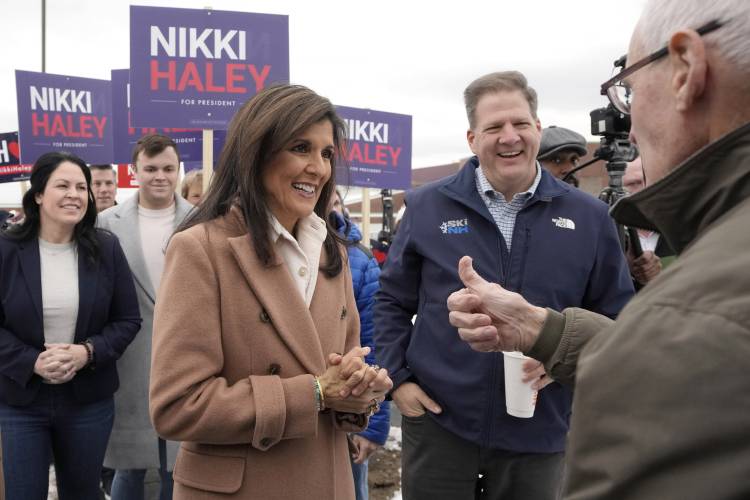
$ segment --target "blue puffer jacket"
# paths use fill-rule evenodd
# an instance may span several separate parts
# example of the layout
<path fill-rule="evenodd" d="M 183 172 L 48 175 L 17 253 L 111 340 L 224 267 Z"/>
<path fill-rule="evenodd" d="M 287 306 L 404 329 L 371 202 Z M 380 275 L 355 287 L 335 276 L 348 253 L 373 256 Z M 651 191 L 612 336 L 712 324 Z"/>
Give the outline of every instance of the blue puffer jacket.
<path fill-rule="evenodd" d="M 350 243 L 347 249 L 353 284 L 354 293 L 360 318 L 360 341 L 362 346 L 370 347 L 371 351 L 365 360 L 370 364 L 375 364 L 375 359 L 373 333 L 374 329 L 373 316 L 374 297 L 379 288 L 380 269 L 377 262 L 367 249 L 360 244 L 362 237 L 359 228 L 351 222 L 336 214 L 337 229 Z M 367 439 L 380 445 L 384 444 L 388 436 L 390 425 L 389 401 L 381 403 L 381 409 L 370 418 L 368 427 L 360 435 Z"/>

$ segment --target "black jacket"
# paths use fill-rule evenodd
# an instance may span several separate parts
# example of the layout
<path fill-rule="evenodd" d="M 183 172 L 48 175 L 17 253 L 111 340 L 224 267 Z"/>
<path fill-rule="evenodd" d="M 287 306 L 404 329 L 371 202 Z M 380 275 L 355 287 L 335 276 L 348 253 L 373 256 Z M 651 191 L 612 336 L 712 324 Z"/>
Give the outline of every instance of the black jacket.
<path fill-rule="evenodd" d="M 94 344 L 95 363 L 79 371 L 70 382 L 77 400 L 83 403 L 96 401 L 112 395 L 120 387 L 115 363 L 138 332 L 141 321 L 131 273 L 117 238 L 107 231 L 97 230 L 101 256 L 97 264 L 91 264 L 84 250 L 79 246 L 78 267 L 79 305 L 74 342 L 78 343 L 88 339 Z M 32 403 L 43 380 L 34 373 L 34 365 L 44 345 L 40 259 L 38 239 L 19 242 L 0 236 L 0 399 L 9 405 L 22 406 Z"/>

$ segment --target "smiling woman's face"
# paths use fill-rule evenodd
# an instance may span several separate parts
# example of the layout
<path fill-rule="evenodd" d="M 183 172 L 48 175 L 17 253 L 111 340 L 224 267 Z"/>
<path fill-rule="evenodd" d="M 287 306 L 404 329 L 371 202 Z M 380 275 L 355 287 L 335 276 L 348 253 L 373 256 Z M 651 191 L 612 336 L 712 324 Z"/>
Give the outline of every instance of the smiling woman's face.
<path fill-rule="evenodd" d="M 88 188 L 86 179 L 80 167 L 72 162 L 64 161 L 52 172 L 42 193 L 37 194 L 35 198 L 40 210 L 40 222 L 41 226 L 50 225 L 65 227 L 74 227 L 85 215 L 88 205 Z"/>
<path fill-rule="evenodd" d="M 319 198 L 324 186 L 331 176 L 331 163 L 335 150 L 333 135 L 333 127 L 330 121 L 326 119 L 309 127 L 287 144 L 271 161 L 262 174 L 263 185 L 268 196 L 267 203 L 272 213 L 291 234 L 298 220 L 311 214 Z"/>

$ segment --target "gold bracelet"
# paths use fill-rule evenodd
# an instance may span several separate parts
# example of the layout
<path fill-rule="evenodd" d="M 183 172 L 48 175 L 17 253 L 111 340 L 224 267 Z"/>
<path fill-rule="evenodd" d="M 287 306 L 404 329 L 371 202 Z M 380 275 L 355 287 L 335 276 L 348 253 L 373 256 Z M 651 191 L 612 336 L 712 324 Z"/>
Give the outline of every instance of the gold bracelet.
<path fill-rule="evenodd" d="M 376 413 L 380 410 L 380 405 L 377 399 L 372 399 L 370 405 L 366 408 L 365 415 L 368 417 L 370 417 Z"/>
<path fill-rule="evenodd" d="M 324 395 L 323 391 L 322 386 L 318 377 L 315 377 L 315 389 L 317 400 L 317 409 L 319 412 L 325 410 L 325 404 Z"/>

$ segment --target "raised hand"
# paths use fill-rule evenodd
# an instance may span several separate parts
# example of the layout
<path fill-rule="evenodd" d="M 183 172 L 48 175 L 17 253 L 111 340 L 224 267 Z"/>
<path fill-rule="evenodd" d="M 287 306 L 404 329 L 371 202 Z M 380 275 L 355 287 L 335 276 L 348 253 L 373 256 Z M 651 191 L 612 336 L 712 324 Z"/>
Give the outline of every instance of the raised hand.
<path fill-rule="evenodd" d="M 458 328 L 459 336 L 475 350 L 484 352 L 495 351 L 515 351 L 526 352 L 532 347 L 538 336 L 547 314 L 545 309 L 531 305 L 519 294 L 507 291 L 499 285 L 485 281 L 473 268 L 471 258 L 466 256 L 459 261 L 459 275 L 466 288 L 450 295 L 447 302 L 450 313 L 449 318 L 452 325 Z"/>

